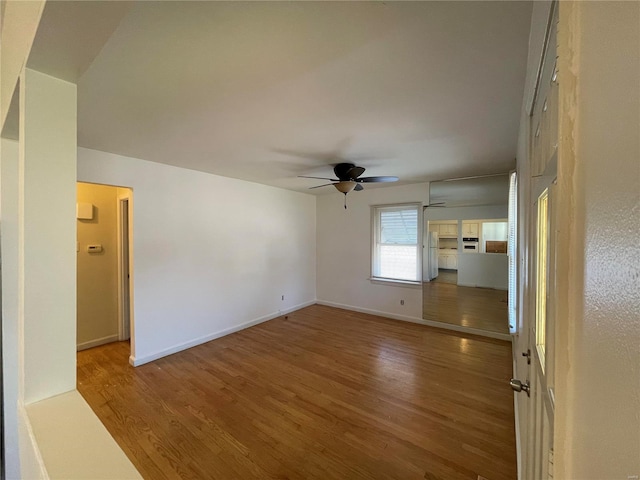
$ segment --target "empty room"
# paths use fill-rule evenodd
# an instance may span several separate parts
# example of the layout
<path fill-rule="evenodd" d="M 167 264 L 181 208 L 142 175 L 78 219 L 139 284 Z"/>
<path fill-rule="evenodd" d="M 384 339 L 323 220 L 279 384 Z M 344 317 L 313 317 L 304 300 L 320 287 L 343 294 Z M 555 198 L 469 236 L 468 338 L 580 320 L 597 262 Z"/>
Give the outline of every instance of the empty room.
<path fill-rule="evenodd" d="M 2 271 L 2 478 L 103 479 L 468 479 L 473 480 L 638 478 L 640 445 L 637 280 L 638 257 L 629 246 L 638 234 L 638 139 L 639 4 L 635 2 L 475 1 L 413 2 L 19 1 L 2 1 L 0 191 Z M 614 249 L 619 257 L 613 270 L 607 253 Z"/>

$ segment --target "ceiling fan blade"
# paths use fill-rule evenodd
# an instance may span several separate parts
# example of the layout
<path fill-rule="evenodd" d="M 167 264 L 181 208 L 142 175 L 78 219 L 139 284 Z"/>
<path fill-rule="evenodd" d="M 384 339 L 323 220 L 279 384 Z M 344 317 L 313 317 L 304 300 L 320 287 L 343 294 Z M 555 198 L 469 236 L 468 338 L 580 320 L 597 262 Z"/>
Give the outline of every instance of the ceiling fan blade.
<path fill-rule="evenodd" d="M 335 185 L 334 183 L 328 183 L 330 184 L 325 184 L 312 187 L 309 187 L 309 189 L 322 188 L 320 187 Z"/>
<path fill-rule="evenodd" d="M 298 176 L 298 178 L 305 178 L 316 179 L 320 179 L 332 181 L 338 182 L 340 180 L 336 179 L 333 179 L 324 177 L 306 176 Z"/>
<path fill-rule="evenodd" d="M 355 186 L 354 190 L 356 191 L 360 191 L 364 190 L 364 187 L 360 184 L 359 183 Z"/>
<path fill-rule="evenodd" d="M 376 176 L 374 177 L 366 177 L 360 178 L 355 181 L 360 182 L 367 183 L 382 182 L 394 182 L 398 180 L 398 177 L 392 176 Z"/>
<path fill-rule="evenodd" d="M 357 166 L 355 166 L 350 169 L 347 173 L 350 179 L 356 179 L 365 172 L 365 168 Z"/>

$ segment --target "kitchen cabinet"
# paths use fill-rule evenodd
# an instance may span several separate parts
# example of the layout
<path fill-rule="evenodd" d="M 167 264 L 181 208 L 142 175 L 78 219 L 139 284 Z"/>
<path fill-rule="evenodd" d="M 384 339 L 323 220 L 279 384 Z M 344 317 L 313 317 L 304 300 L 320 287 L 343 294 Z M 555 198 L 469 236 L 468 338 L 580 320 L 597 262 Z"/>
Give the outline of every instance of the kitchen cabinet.
<path fill-rule="evenodd" d="M 479 224 L 477 223 L 469 223 L 463 222 L 462 227 L 462 234 L 463 238 L 478 238 L 479 236 Z"/>
<path fill-rule="evenodd" d="M 441 224 L 438 226 L 439 230 L 438 232 L 440 237 L 447 238 L 457 238 L 458 234 L 458 228 L 457 224 Z"/>
<path fill-rule="evenodd" d="M 444 250 L 446 251 L 440 251 L 438 255 L 438 268 L 444 269 L 457 270 L 458 264 L 457 252 L 450 251 Z"/>

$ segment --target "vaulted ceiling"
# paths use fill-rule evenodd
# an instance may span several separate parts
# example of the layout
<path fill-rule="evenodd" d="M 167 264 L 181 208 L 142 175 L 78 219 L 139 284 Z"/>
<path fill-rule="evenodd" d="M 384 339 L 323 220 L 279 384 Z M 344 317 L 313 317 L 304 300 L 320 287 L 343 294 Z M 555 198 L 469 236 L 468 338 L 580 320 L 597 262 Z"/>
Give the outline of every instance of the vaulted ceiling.
<path fill-rule="evenodd" d="M 296 177 L 300 175 L 328 176 L 336 162 L 349 161 L 367 168 L 366 175 L 396 175 L 405 183 L 509 171 L 514 165 L 518 127 L 524 85 L 531 2 L 193 2 L 146 1 L 140 2 L 49 2 L 29 66 L 78 82 L 78 141 L 80 146 L 315 194 L 329 189 L 306 190 L 319 182 Z"/>

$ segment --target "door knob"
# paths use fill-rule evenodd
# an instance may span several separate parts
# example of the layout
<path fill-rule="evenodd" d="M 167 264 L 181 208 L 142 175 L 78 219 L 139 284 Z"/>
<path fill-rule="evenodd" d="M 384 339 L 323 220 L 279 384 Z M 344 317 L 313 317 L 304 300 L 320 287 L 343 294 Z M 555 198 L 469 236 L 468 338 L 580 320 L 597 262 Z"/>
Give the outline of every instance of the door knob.
<path fill-rule="evenodd" d="M 511 379 L 510 384 L 511 388 L 515 391 L 518 392 L 525 391 L 528 397 L 530 396 L 530 386 L 528 380 L 523 383 L 519 380 L 515 379 Z"/>

